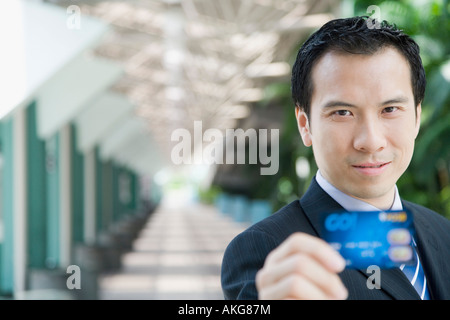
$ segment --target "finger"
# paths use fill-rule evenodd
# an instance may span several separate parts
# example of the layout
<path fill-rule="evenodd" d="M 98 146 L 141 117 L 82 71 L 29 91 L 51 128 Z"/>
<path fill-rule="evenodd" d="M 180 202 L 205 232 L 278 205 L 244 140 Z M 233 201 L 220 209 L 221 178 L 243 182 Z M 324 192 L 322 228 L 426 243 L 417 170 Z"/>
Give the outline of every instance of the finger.
<path fill-rule="evenodd" d="M 264 268 L 257 274 L 256 281 L 257 288 L 262 288 L 268 286 L 270 286 L 288 276 L 291 274 L 296 274 L 307 279 L 327 294 L 338 299 L 345 299 L 348 294 L 346 289 L 338 275 L 333 272 L 331 272 L 315 259 L 310 256 L 303 254 L 296 254 L 290 256 L 284 260 Z"/>
<path fill-rule="evenodd" d="M 295 233 L 290 236 L 278 247 L 269 254 L 266 260 L 267 265 L 275 263 L 295 253 L 301 253 L 309 255 L 313 257 L 328 269 L 333 272 L 341 272 L 345 267 L 345 261 L 339 253 L 335 250 L 325 241 L 317 237 L 304 233 Z"/>
<path fill-rule="evenodd" d="M 261 300 L 275 300 L 286 299 L 309 300 L 325 300 L 330 299 L 330 297 L 307 279 L 299 275 L 292 275 L 285 278 L 271 286 L 265 288 L 258 293 L 258 298 Z"/>

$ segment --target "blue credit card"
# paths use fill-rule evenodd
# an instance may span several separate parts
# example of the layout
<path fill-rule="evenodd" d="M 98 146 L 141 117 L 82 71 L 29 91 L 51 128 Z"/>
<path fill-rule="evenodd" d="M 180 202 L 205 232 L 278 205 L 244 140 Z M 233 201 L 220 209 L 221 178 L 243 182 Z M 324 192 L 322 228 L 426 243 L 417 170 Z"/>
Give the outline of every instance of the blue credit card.
<path fill-rule="evenodd" d="M 375 265 L 382 269 L 398 267 L 403 264 L 409 265 L 415 263 L 415 256 L 413 248 L 413 238 L 415 233 L 412 214 L 408 211 L 404 210 L 402 211 L 382 211 L 360 212 L 337 212 L 324 214 L 321 216 L 322 236 L 331 246 L 339 252 L 346 261 L 347 268 L 353 268 L 360 269 Z"/>

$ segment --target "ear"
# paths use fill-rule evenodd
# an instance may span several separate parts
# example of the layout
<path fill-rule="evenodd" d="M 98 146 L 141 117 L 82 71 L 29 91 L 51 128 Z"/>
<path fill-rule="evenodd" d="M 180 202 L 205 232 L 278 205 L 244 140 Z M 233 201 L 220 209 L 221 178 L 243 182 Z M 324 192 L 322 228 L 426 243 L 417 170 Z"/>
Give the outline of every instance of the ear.
<path fill-rule="evenodd" d="M 296 106 L 295 111 L 298 127 L 303 142 L 306 147 L 308 147 L 312 145 L 312 139 L 310 129 L 309 121 L 307 116 L 305 112 L 301 110 L 299 106 Z"/>
<path fill-rule="evenodd" d="M 416 108 L 416 121 L 415 134 L 415 138 L 417 138 L 418 132 L 419 134 L 421 119 L 421 103 L 419 103 Z"/>

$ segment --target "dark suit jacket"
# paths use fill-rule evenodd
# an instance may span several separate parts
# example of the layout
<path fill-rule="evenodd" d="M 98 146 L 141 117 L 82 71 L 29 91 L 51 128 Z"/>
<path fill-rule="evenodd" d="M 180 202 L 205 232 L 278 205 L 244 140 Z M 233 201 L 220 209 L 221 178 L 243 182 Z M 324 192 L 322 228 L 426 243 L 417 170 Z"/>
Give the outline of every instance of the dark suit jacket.
<path fill-rule="evenodd" d="M 262 268 L 267 255 L 294 232 L 303 232 L 320 237 L 319 217 L 321 212 L 342 211 L 342 207 L 335 201 L 319 186 L 314 178 L 309 188 L 303 197 L 299 200 L 294 201 L 269 217 L 255 224 L 239 235 L 228 245 L 223 258 L 221 280 L 225 299 L 257 299 L 258 295 L 255 285 L 255 276 L 258 270 Z M 418 252 L 426 273 L 428 286 L 432 299 L 450 299 L 450 220 L 426 208 L 406 201 L 402 201 L 403 207 L 411 211 L 414 219 Z M 421 299 L 400 268 L 382 270 L 380 279 L 381 289 L 367 289 L 367 278 L 372 275 L 364 270 L 345 269 L 340 276 L 349 293 L 348 299 Z"/>

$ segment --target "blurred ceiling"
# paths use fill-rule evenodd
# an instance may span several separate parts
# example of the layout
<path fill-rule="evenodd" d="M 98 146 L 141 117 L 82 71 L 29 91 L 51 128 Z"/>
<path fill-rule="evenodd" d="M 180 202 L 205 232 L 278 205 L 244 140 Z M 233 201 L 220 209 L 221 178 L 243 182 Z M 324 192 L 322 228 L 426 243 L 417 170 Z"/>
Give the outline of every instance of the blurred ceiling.
<path fill-rule="evenodd" d="M 305 36 L 338 14 L 339 1 L 329 0 L 158 0 L 99 1 L 87 0 L 48 0 L 66 9 L 73 4 L 81 7 L 81 29 L 84 15 L 91 15 L 112 25 L 112 30 L 96 48 L 95 54 L 120 62 L 125 70 L 125 75 L 112 89 L 127 96 L 136 106 L 136 114 L 148 120 L 148 127 L 154 140 L 169 159 L 173 143 L 170 139 L 172 131 L 177 128 L 193 129 L 193 121 L 203 120 L 203 128 L 235 128 L 236 120 L 249 116 L 252 103 L 263 99 L 263 87 L 272 82 L 282 80 L 289 81 L 290 74 L 289 57 Z"/>

